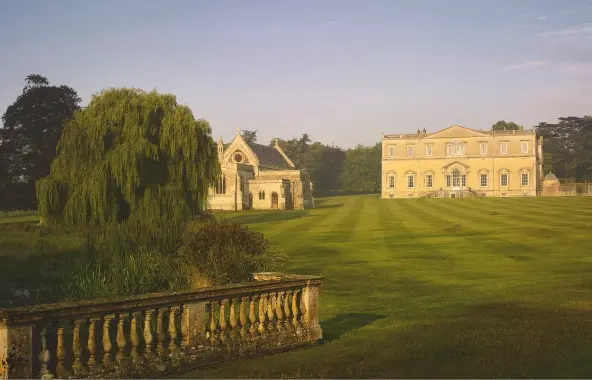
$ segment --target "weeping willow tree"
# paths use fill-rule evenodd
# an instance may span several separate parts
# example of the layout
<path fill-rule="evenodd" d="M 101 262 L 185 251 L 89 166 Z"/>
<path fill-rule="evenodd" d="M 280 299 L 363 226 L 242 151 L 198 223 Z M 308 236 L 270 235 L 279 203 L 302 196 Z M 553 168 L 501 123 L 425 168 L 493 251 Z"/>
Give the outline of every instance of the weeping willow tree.
<path fill-rule="evenodd" d="M 118 224 L 128 221 L 141 221 L 145 226 L 150 221 L 155 221 L 154 226 L 158 226 L 164 220 L 177 221 L 184 220 L 205 210 L 208 190 L 219 173 L 216 148 L 208 121 L 196 120 L 188 107 L 177 104 L 175 95 L 124 88 L 105 90 L 94 96 L 87 107 L 79 112 L 65 125 L 49 175 L 37 182 L 37 195 L 40 215 L 43 220 L 72 225 L 104 224 Z"/>

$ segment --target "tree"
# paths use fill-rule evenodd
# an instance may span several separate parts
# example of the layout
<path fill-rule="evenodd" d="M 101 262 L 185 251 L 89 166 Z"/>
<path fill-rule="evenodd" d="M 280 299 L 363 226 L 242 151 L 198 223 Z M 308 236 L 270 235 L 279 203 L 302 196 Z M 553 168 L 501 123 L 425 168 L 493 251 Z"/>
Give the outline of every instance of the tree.
<path fill-rule="evenodd" d="M 592 117 L 584 116 L 586 117 L 560 117 L 558 123 L 541 123 L 536 127 L 537 135 L 543 137 L 543 151 L 546 156 L 551 158 L 551 164 L 557 177 L 572 181 L 584 180 L 588 180 L 592 178 Z"/>
<path fill-rule="evenodd" d="M 343 168 L 346 154 L 341 148 L 324 145 L 319 142 L 315 142 L 309 146 L 306 161 L 306 168 L 310 175 L 315 195 L 326 195 L 340 190 L 341 186 L 340 178 Z"/>
<path fill-rule="evenodd" d="M 66 124 L 49 176 L 37 182 L 37 191 L 40 215 L 45 218 L 68 224 L 113 224 L 129 221 L 148 221 L 163 217 L 171 222 L 183 220 L 204 210 L 206 205 L 208 191 L 220 172 L 216 146 L 212 138 L 210 124 L 204 120 L 196 120 L 188 107 L 177 104 L 174 95 L 124 88 L 105 90 L 94 96 L 87 107 Z"/>
<path fill-rule="evenodd" d="M 51 86 L 47 78 L 37 74 L 32 74 L 26 77 L 22 94 L 18 96 L 15 102 L 8 107 L 2 117 L 3 127 L 0 131 L 0 159 L 3 163 L 3 178 L 5 189 L 4 203 L 0 201 L 0 208 L 35 208 L 35 182 L 49 173 L 50 165 L 56 154 L 56 147 L 62 133 L 64 122 L 71 118 L 78 109 L 81 100 L 75 90 L 67 86 Z"/>
<path fill-rule="evenodd" d="M 305 170 L 313 184 L 314 195 L 325 195 L 340 190 L 340 178 L 345 158 L 345 153 L 341 148 L 328 146 L 318 142 L 311 143 L 309 134 L 303 134 L 299 139 L 285 140 L 277 139 L 278 144 L 295 165 L 299 169 Z M 270 146 L 274 146 L 276 138 L 270 142 Z"/>
<path fill-rule="evenodd" d="M 375 193 L 380 191 L 381 187 L 381 181 L 380 181 L 382 149 L 380 142 L 372 146 L 367 147 L 359 145 L 352 149 L 347 149 L 343 172 L 341 176 L 342 187 L 343 191 L 350 192 Z"/>
<path fill-rule="evenodd" d="M 503 120 L 501 120 L 492 125 L 491 130 L 495 131 L 502 130 L 523 130 L 523 127 L 519 125 L 514 122 L 507 122 Z"/>
<path fill-rule="evenodd" d="M 257 139 L 257 130 L 243 130 L 242 132 L 242 136 L 245 141 L 250 144 L 255 143 L 256 143 Z"/>
<path fill-rule="evenodd" d="M 303 169 L 306 165 L 307 156 L 309 148 L 310 138 L 308 134 L 303 134 L 300 139 L 293 139 L 288 141 L 280 139 L 277 139 L 278 144 L 298 169 Z M 276 143 L 274 138 L 269 145 L 272 146 Z"/>

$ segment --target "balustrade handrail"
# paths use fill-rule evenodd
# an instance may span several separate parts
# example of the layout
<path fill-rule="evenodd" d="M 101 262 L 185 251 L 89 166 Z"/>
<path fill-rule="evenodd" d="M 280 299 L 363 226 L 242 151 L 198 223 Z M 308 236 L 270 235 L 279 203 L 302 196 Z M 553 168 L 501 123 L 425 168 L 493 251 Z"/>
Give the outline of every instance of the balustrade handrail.
<path fill-rule="evenodd" d="M 97 299 L 80 301 L 44 304 L 38 305 L 0 309 L 0 321 L 13 326 L 23 325 L 46 320 L 53 320 L 61 318 L 83 318 L 98 314 L 114 313 L 128 310 L 161 306 L 162 307 L 188 302 L 203 302 L 215 300 L 226 297 L 243 296 L 304 286 L 317 286 L 321 284 L 324 278 L 319 276 L 285 274 L 278 273 L 255 274 L 255 278 L 259 277 L 264 279 L 249 282 L 215 286 L 205 288 L 187 292 L 163 292 L 153 293 L 109 299 Z"/>
<path fill-rule="evenodd" d="M 142 378 L 159 377 L 226 360 L 282 351 L 317 343 L 323 337 L 319 319 L 319 288 L 324 277 L 265 272 L 254 273 L 252 282 L 215 286 L 187 292 L 163 292 L 109 299 L 100 299 L 0 309 L 0 378 Z"/>

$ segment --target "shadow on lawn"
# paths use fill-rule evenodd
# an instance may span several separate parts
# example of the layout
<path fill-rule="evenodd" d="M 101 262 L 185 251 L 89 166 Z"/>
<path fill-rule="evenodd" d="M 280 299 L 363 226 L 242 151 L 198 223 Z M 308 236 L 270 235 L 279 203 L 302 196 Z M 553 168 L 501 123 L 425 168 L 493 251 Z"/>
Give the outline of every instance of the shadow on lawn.
<path fill-rule="evenodd" d="M 575 309 L 554 305 L 542 306 L 531 306 L 515 302 L 475 305 L 456 315 L 435 317 L 432 321 L 421 323 L 403 331 L 386 333 L 374 343 L 379 347 L 388 346 L 389 350 L 379 355 L 380 359 L 373 360 L 364 376 L 415 378 L 486 378 L 490 377 L 501 378 L 590 378 L 592 374 L 592 363 L 589 359 L 592 354 L 592 310 Z"/>
<path fill-rule="evenodd" d="M 387 317 L 383 315 L 360 313 L 350 313 L 346 314 L 340 314 L 327 321 L 320 323 L 323 330 L 323 343 L 327 343 L 339 338 L 343 334 L 356 329 L 361 328 L 377 320 Z"/>
<path fill-rule="evenodd" d="M 231 219 L 233 222 L 243 224 L 252 224 L 270 222 L 279 222 L 293 220 L 302 218 L 308 216 L 308 210 L 289 210 L 285 211 L 273 211 L 259 212 L 253 213 L 249 211 L 244 211 L 244 213 L 233 217 Z"/>

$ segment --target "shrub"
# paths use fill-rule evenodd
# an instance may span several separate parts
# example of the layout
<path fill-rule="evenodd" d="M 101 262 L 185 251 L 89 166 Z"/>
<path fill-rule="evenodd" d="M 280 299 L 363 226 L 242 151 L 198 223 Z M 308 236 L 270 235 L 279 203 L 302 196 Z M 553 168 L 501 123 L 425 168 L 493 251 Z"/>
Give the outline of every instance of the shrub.
<path fill-rule="evenodd" d="M 211 285 L 216 285 L 248 281 L 251 277 L 251 273 L 261 271 L 277 270 L 286 261 L 286 257 L 270 249 L 268 242 L 262 233 L 251 231 L 248 227 L 237 224 L 224 218 L 208 215 L 192 220 L 187 224 L 181 240 L 182 244 L 179 251 L 180 259 L 190 267 L 198 271 L 198 276 Z"/>
<path fill-rule="evenodd" d="M 155 292 L 189 290 L 213 285 L 247 281 L 251 279 L 251 272 L 277 270 L 286 258 L 271 249 L 263 234 L 252 231 L 246 227 L 206 213 L 185 224 L 168 222 L 162 217 L 160 223 L 148 222 L 124 223 L 86 231 L 86 238 L 81 255 L 71 262 L 60 265 L 58 271 L 49 271 L 42 281 L 51 287 L 44 293 L 49 296 L 57 291 L 56 300 L 77 300 L 134 295 Z"/>

